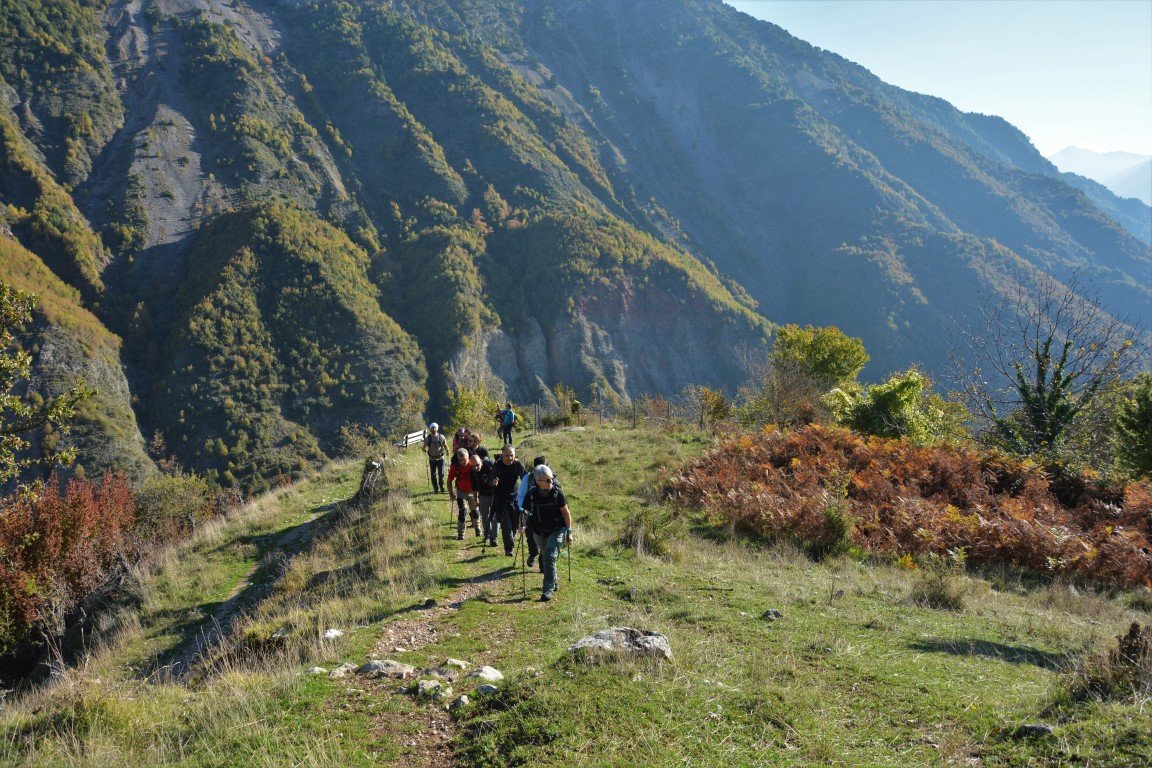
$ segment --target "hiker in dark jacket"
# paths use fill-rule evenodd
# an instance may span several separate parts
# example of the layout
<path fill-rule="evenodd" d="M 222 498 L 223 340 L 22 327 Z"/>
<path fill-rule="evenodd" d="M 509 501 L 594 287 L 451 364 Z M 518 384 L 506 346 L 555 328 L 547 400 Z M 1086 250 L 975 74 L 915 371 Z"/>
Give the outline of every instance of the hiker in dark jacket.
<path fill-rule="evenodd" d="M 573 540 L 571 515 L 565 495 L 553 482 L 553 473 L 546 464 L 534 468 L 533 475 L 536 485 L 525 495 L 526 526 L 520 530 L 530 529 L 540 552 L 544 575 L 543 588 L 540 601 L 550 601 L 558 587 L 557 566 L 560 550 Z"/>
<path fill-rule="evenodd" d="M 480 533 L 478 511 L 478 499 L 474 483 L 474 471 L 476 467 L 466 448 L 462 448 L 457 451 L 448 475 L 448 482 L 450 499 L 456 503 L 458 507 L 457 540 L 462 540 L 465 523 L 465 509 L 466 505 L 470 514 L 473 528 L 478 537 Z"/>
<path fill-rule="evenodd" d="M 439 432 L 438 423 L 432 422 L 424 439 L 423 450 L 428 456 L 430 477 L 433 488 L 433 492 L 438 494 L 446 491 L 444 476 L 444 460 L 446 449 L 446 440 L 443 434 Z"/>
<path fill-rule="evenodd" d="M 514 535 L 519 528 L 520 510 L 517 504 L 517 488 L 524 471 L 523 464 L 516 459 L 515 448 L 510 445 L 505 445 L 502 450 L 501 459 L 493 465 L 493 507 L 496 511 L 496 516 L 500 523 L 505 554 L 510 556 L 514 554 Z"/>
<path fill-rule="evenodd" d="M 537 486 L 532 475 L 532 470 L 539 466 L 548 464 L 545 456 L 541 455 L 533 458 L 532 469 L 523 475 L 518 493 L 517 504 L 523 514 L 525 512 L 524 508 L 525 498 L 529 490 Z M 526 538 L 528 546 L 528 557 L 526 565 L 530 568 L 536 563 L 539 553 L 534 537 L 529 530 Z M 553 485 L 559 489 L 560 485 L 559 478 L 554 472 Z M 539 569 L 543 572 L 542 562 Z"/>
<path fill-rule="evenodd" d="M 492 476 L 494 464 L 489 457 L 487 448 L 483 446 L 478 446 L 475 454 L 481 461 L 480 467 L 474 470 L 474 485 L 477 491 L 479 512 L 482 528 L 482 536 L 492 546 L 496 546 L 497 526 L 497 521 L 493 504 Z"/>

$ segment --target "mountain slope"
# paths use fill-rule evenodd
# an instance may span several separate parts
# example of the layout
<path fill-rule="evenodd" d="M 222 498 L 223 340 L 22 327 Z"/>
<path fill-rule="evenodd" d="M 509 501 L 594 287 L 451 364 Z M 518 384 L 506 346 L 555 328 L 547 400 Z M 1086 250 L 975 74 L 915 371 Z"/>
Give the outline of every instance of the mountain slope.
<path fill-rule="evenodd" d="M 297 477 L 325 451 L 335 451 L 341 427 L 350 422 L 393 435 L 418 419 L 425 400 L 423 358 L 411 339 L 380 309 L 377 292 L 367 280 L 368 256 L 338 230 L 296 207 L 270 202 L 223 215 L 199 233 L 190 255 L 197 269 L 180 291 L 173 330 L 163 349 L 152 399 L 152 419 L 169 435 L 172 448 L 190 467 L 219 475 L 225 484 L 263 485 L 265 479 L 280 474 Z"/>
<path fill-rule="evenodd" d="M 33 322 L 20 339 L 21 345 L 34 355 L 29 390 L 45 397 L 60 395 L 73 388 L 81 381 L 94 390 L 94 396 L 81 404 L 65 440 L 80 450 L 78 465 L 92 478 L 109 471 L 124 470 L 138 479 L 153 470 L 130 401 L 130 388 L 121 365 L 121 341 L 83 306 L 79 292 L 64 283 L 43 265 L 42 261 L 11 238 L 0 233 L 0 280 L 37 297 Z M 33 450 L 38 450 L 44 440 L 59 441 L 60 437 L 40 430 L 34 435 Z"/>
<path fill-rule="evenodd" d="M 946 337 L 954 318 L 972 314 L 981 296 L 1009 296 L 1047 276 L 1093 284 L 1114 314 L 1141 318 L 1152 298 L 1152 256 L 1142 213 L 1094 187 L 1069 183 L 1016 129 L 995 116 L 964 114 L 940 99 L 899 90 L 860 67 L 712 0 L 413 0 L 304 3 L 255 0 L 242 6 L 211 0 L 114 0 L 99 6 L 67 0 L 12 0 L 2 18 L 0 195 L 15 238 L 81 294 L 83 304 L 124 341 L 122 356 L 145 433 L 160 428 L 184 458 L 221 473 L 241 468 L 231 452 L 255 450 L 263 479 L 331 451 L 340 418 L 403 431 L 440 412 L 450 390 L 485 382 L 497 397 L 544 401 L 558 382 L 624 399 L 701 382 L 733 391 L 745 375 L 733 361 L 767 343 L 774 322 L 837 324 L 872 350 L 871 379 L 916 362 L 938 376 L 948 368 Z M 312 367 L 291 359 L 286 302 L 269 295 L 279 261 L 300 271 L 331 243 L 340 268 L 314 278 L 346 291 L 356 310 L 329 294 L 293 315 L 294 336 L 342 345 L 379 325 L 356 380 L 379 382 L 380 390 L 305 395 L 298 374 L 352 385 L 328 358 Z M 202 355 L 230 360 L 250 346 L 268 392 L 252 391 L 240 367 L 212 369 Z M 269 452 L 294 435 L 282 462 Z M 242 409 L 251 407 L 260 426 L 243 425 Z M 189 409 L 206 418 L 188 427 Z"/>

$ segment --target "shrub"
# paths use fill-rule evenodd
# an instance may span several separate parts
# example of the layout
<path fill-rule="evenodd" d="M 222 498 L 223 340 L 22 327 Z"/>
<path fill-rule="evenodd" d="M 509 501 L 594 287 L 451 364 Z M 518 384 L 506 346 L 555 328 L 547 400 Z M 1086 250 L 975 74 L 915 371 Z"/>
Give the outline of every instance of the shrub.
<path fill-rule="evenodd" d="M 1128 387 L 1127 395 L 1118 406 L 1114 419 L 1117 462 L 1121 468 L 1136 477 L 1152 479 L 1152 373 L 1142 373 L 1134 379 Z"/>
<path fill-rule="evenodd" d="M 905 441 L 862 437 L 844 429 L 812 426 L 793 432 L 735 436 L 679 470 L 667 483 L 672 498 L 702 508 L 713 522 L 743 533 L 771 539 L 793 538 L 816 553 L 826 545 L 835 527 L 829 512 L 829 479 L 842 472 L 848 477 L 842 511 L 851 524 L 851 545 L 888 556 L 943 554 L 963 548 L 974 564 L 1017 564 L 1041 573 L 1074 575 L 1129 587 L 1152 583 L 1152 559 L 1147 555 L 1152 539 L 1152 485 L 1137 482 L 1124 487 L 1108 485 L 1086 475 L 1048 474 L 1033 463 L 967 446 L 916 446 Z"/>
<path fill-rule="evenodd" d="M 930 380 L 914 368 L 905 372 L 893 376 L 885 383 L 861 389 L 833 389 L 824 399 L 824 403 L 832 412 L 838 422 L 862 434 L 893 438 L 906 438 L 921 444 L 958 440 L 966 436 L 964 425 L 968 414 L 960 403 L 950 403 L 932 392 Z"/>
<path fill-rule="evenodd" d="M 1090 657 L 1073 670 L 1068 691 L 1077 700 L 1091 697 L 1109 700 L 1128 700 L 1152 694 L 1152 626 L 1144 627 L 1134 621 L 1126 633 L 1117 637 L 1117 645 L 1106 653 Z"/>
<path fill-rule="evenodd" d="M 105 582 L 115 569 L 136 551 L 136 542 L 130 529 L 135 517 L 134 494 L 124 475 L 119 473 L 105 476 L 99 485 L 76 478 L 66 484 L 58 479 L 47 487 L 37 498 L 19 498 L 0 515 L 0 652 L 5 652 L 25 641 L 36 624 L 58 625 L 66 613 Z"/>
<path fill-rule="evenodd" d="M 638 508 L 626 518 L 623 527 L 621 538 L 623 544 L 641 554 L 646 554 L 658 557 L 671 557 L 674 552 L 673 543 L 682 539 L 685 532 L 685 525 L 683 519 L 673 511 L 662 507 L 646 505 Z"/>
<path fill-rule="evenodd" d="M 572 421 L 572 417 L 566 414 L 546 414 L 541 417 L 541 424 L 544 429 L 554 429 L 571 425 Z"/>
<path fill-rule="evenodd" d="M 935 608 L 958 611 L 964 608 L 964 601 L 968 590 L 964 568 L 965 554 L 963 549 L 957 549 L 943 556 L 932 552 L 917 563 L 916 575 L 911 589 L 910 600 L 915 604 Z"/>
<path fill-rule="evenodd" d="M 136 492 L 136 524 L 142 544 L 146 542 L 152 547 L 165 544 L 193 530 L 216 513 L 217 503 L 212 485 L 205 478 L 176 471 L 171 474 L 155 474 L 146 479 Z"/>

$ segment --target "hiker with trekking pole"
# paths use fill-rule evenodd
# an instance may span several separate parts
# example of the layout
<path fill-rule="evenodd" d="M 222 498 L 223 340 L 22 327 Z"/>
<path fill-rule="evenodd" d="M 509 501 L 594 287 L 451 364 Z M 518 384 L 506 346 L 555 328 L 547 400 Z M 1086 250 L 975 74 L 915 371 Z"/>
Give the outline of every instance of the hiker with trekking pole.
<path fill-rule="evenodd" d="M 450 503 L 455 502 L 458 508 L 457 529 L 457 540 L 463 540 L 464 536 L 466 505 L 470 515 L 472 526 L 476 535 L 480 535 L 477 494 L 474 483 L 474 471 L 476 465 L 466 448 L 459 448 L 448 474 L 448 486 Z"/>
<path fill-rule="evenodd" d="M 529 531 L 535 539 L 540 555 L 544 579 L 540 601 L 549 602 L 558 588 L 557 563 L 562 548 L 571 546 L 573 535 L 570 509 L 563 493 L 554 483 L 554 473 L 545 463 L 532 470 L 535 487 L 530 489 L 525 497 L 525 515 L 520 531 Z M 569 559 L 569 579 L 571 578 Z"/>
<path fill-rule="evenodd" d="M 480 466 L 474 470 L 474 485 L 478 494 L 479 512 L 482 529 L 481 533 L 484 546 L 496 546 L 496 540 L 499 511 L 493 505 L 493 474 L 494 464 L 489 457 L 487 448 L 483 446 L 476 447 L 475 456 L 480 459 Z"/>
<path fill-rule="evenodd" d="M 515 447 L 505 444 L 502 449 L 500 460 L 494 463 L 492 474 L 493 496 L 493 505 L 502 530 L 502 539 L 506 556 L 514 556 L 514 537 L 520 526 L 520 511 L 517 501 L 517 488 L 524 471 L 522 463 L 516 459 Z M 491 542 L 495 543 L 495 531 L 491 531 Z"/>
<path fill-rule="evenodd" d="M 423 451 L 428 455 L 430 477 L 434 495 L 446 491 L 444 476 L 444 460 L 446 449 L 446 439 L 440 431 L 437 423 L 433 422 L 428 425 L 428 431 L 424 438 Z"/>
<path fill-rule="evenodd" d="M 533 458 L 532 467 L 523 475 L 518 493 L 517 506 L 523 514 L 525 499 L 528 491 L 536 486 L 535 480 L 532 476 L 532 472 L 537 466 L 546 465 L 548 461 L 544 455 L 540 455 Z M 527 558 L 526 567 L 531 568 L 537 563 L 539 552 L 534 538 L 530 535 L 526 536 L 527 545 Z M 553 486 L 557 488 L 561 487 L 559 478 L 554 472 L 553 481 Z M 543 572 L 543 566 L 542 561 L 539 566 L 541 574 Z"/>

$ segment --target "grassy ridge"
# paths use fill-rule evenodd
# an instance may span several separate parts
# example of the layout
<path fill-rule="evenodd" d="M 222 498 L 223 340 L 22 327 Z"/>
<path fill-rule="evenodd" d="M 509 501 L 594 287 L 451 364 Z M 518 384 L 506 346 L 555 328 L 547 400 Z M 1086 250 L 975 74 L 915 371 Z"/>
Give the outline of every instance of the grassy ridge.
<path fill-rule="evenodd" d="M 100 765 L 119 760 L 151 765 L 418 765 L 407 743 L 427 720 L 419 704 L 386 688 L 295 675 L 304 666 L 362 660 L 383 630 L 413 620 L 409 607 L 425 594 L 444 600 L 472 580 L 493 575 L 462 605 L 431 620 L 438 640 L 396 658 L 422 667 L 453 657 L 494 665 L 509 676 L 498 694 L 482 698 L 458 719 L 452 749 L 464 765 L 983 765 L 988 766 L 1133 765 L 1152 757 L 1152 714 L 1133 703 L 1070 703 L 1066 672 L 1083 653 L 1110 644 L 1115 633 L 1142 615 L 1130 595 L 1102 596 L 1056 584 L 1028 584 L 1007 570 L 966 578 L 967 607 L 958 611 L 929 610 L 909 599 L 919 577 L 898 567 L 843 558 L 814 563 L 790 547 L 759 549 L 731 539 L 691 515 L 674 515 L 656 502 L 660 473 L 702 452 L 712 441 L 701 433 L 604 427 L 530 437 L 519 449 L 523 457 L 546 452 L 560 475 L 575 515 L 577 534 L 570 584 L 564 567 L 557 601 L 546 605 L 535 602 L 540 576 L 529 573 L 523 600 L 521 579 L 502 552 L 482 551 L 477 538 L 455 543 L 444 497 L 427 494 L 420 454 L 403 455 L 391 475 L 394 487 L 408 487 L 368 513 L 352 513 L 291 560 L 275 588 L 212 661 L 215 671 L 192 686 L 142 686 L 124 666 L 125 650 L 113 643 L 70 682 L 19 703 L 0 715 L 0 759 L 28 765 Z M 168 564 L 192 573 L 207 550 L 237 565 L 231 574 L 219 563 L 209 569 L 220 577 L 196 596 L 172 590 L 169 611 L 227 595 L 226 585 L 242 568 L 234 555 L 259 518 L 267 531 L 279 531 L 352 490 L 356 469 L 346 466 L 265 501 L 260 513 Z M 584 634 L 621 623 L 667 633 L 676 656 L 673 664 L 579 664 L 562 650 Z M 646 556 L 618 543 L 640 527 L 656 533 L 645 540 L 665 557 Z M 1026 721 L 1056 726 L 1048 739 L 1014 739 L 1009 734 Z M 316 632 L 331 625 L 348 631 L 339 641 L 321 643 Z M 759 618 L 770 607 L 784 612 L 775 623 Z M 282 626 L 288 639 L 276 645 L 269 638 Z"/>

